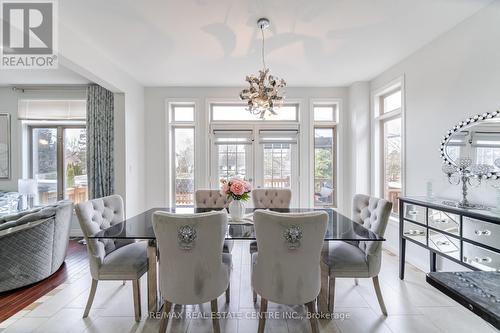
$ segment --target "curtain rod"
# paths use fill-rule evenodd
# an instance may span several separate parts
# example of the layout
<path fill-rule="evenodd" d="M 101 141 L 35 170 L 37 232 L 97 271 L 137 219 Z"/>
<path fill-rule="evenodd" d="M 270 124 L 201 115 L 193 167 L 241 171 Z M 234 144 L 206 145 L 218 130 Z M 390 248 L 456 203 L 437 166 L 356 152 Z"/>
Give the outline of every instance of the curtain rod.
<path fill-rule="evenodd" d="M 82 91 L 87 89 L 90 85 L 62 85 L 60 86 L 13 86 L 12 89 L 14 91 L 23 93 L 31 91 Z"/>

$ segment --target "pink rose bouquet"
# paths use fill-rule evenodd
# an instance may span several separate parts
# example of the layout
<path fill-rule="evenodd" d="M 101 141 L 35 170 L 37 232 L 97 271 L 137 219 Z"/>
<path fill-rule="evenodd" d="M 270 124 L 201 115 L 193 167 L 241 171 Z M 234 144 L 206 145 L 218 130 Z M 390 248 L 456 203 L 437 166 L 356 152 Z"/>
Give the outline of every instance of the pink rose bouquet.
<path fill-rule="evenodd" d="M 249 194 L 251 191 L 251 184 L 248 182 L 237 177 L 234 177 L 228 180 L 222 178 L 220 181 L 221 183 L 221 194 L 226 196 L 234 200 L 239 200 L 246 201 L 250 199 Z"/>

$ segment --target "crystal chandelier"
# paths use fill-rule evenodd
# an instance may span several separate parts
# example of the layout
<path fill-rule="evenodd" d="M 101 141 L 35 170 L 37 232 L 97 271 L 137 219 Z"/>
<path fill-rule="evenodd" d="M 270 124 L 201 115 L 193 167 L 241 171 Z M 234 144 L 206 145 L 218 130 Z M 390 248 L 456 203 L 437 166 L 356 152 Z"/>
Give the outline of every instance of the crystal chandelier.
<path fill-rule="evenodd" d="M 265 59 L 265 45 L 264 30 L 268 28 L 270 24 L 269 20 L 265 18 L 260 18 L 257 23 L 258 27 L 261 29 L 262 39 L 262 61 L 263 69 L 259 71 L 259 74 L 254 74 L 247 76 L 245 80 L 249 83 L 249 88 L 243 89 L 240 93 L 241 100 L 248 101 L 248 105 L 247 110 L 263 119 L 269 113 L 272 115 L 276 115 L 276 110 L 282 105 L 284 98 L 280 90 L 285 87 L 286 83 L 284 80 L 269 74 L 269 70 L 266 66 Z"/>

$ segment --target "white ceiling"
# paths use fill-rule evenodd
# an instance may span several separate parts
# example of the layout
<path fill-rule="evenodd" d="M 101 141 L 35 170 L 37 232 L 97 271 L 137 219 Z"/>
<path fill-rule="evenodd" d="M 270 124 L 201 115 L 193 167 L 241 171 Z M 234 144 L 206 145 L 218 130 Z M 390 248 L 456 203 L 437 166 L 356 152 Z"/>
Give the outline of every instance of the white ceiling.
<path fill-rule="evenodd" d="M 273 73 L 286 79 L 290 86 L 344 86 L 356 81 L 368 80 L 401 60 L 491 2 L 491 0 L 243 0 L 84 0 L 65 0 L 59 2 L 61 27 L 68 26 L 96 47 L 113 62 L 145 86 L 244 86 L 244 75 L 257 71 L 260 67 L 260 34 L 255 22 L 261 16 L 271 19 L 271 29 L 267 31 L 267 63 Z"/>

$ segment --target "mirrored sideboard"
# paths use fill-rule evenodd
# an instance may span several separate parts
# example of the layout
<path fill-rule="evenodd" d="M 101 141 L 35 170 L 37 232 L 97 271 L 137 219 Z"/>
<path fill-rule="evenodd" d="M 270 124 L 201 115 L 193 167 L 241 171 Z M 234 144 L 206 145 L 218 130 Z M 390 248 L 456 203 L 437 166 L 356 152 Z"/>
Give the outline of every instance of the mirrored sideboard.
<path fill-rule="evenodd" d="M 473 270 L 488 271 L 500 271 L 500 213 L 492 209 L 488 210 L 464 209 L 451 206 L 445 203 L 448 200 L 436 198 L 429 199 L 425 197 L 402 197 L 399 202 L 400 222 L 400 279 L 404 279 L 405 254 L 407 240 L 429 250 L 430 264 L 430 272 L 436 272 L 436 259 L 438 255 Z"/>

